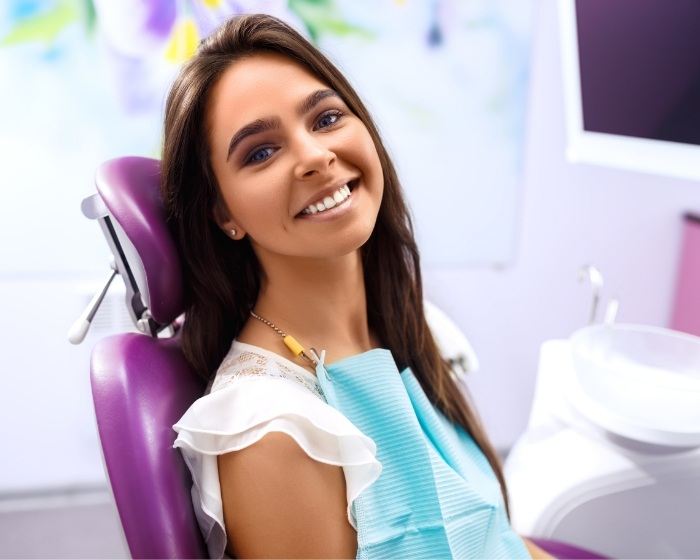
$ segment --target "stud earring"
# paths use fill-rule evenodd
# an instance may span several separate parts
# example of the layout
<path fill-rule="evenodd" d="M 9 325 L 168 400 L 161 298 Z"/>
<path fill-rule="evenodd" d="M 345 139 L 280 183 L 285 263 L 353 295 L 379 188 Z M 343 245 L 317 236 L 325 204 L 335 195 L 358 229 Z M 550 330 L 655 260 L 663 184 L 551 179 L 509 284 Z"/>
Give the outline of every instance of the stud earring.
<path fill-rule="evenodd" d="M 233 228 L 230 230 L 231 236 L 235 238 L 237 231 L 235 228 Z"/>

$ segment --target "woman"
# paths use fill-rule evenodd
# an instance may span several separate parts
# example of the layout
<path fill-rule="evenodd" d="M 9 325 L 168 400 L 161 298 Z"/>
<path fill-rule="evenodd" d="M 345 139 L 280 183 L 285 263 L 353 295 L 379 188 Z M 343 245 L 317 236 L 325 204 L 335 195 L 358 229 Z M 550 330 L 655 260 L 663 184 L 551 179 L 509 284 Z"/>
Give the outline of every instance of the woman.
<path fill-rule="evenodd" d="M 198 520 L 212 556 L 281 557 L 528 556 L 524 545 L 508 526 L 505 482 L 497 456 L 440 354 L 424 318 L 420 265 L 410 218 L 396 173 L 371 117 L 346 79 L 321 53 L 281 21 L 265 15 L 234 17 L 203 42 L 194 58 L 185 65 L 167 97 L 161 191 L 182 253 L 188 298 L 181 348 L 194 369 L 210 382 L 207 391 L 175 426 L 177 442 L 194 477 L 193 498 Z"/>

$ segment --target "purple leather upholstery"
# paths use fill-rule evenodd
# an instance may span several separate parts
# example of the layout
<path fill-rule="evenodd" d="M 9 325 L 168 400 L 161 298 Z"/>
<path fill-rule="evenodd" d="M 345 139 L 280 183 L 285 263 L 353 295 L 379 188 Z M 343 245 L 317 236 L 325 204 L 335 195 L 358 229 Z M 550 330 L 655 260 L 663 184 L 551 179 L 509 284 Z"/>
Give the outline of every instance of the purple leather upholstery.
<path fill-rule="evenodd" d="M 166 325 L 172 322 L 183 311 L 183 288 L 180 261 L 176 246 L 165 220 L 165 212 L 159 192 L 160 164 L 158 160 L 140 157 L 125 157 L 107 161 L 98 168 L 96 175 L 96 185 L 99 193 L 113 217 L 121 226 L 140 256 L 146 275 L 150 302 L 149 309 L 156 322 Z"/>
<path fill-rule="evenodd" d="M 121 522 L 131 555 L 135 558 L 207 558 L 207 550 L 197 524 L 190 494 L 191 477 L 179 451 L 171 447 L 176 434 L 171 427 L 205 390 L 205 384 L 190 371 L 180 350 L 178 337 L 169 339 L 153 338 L 142 334 L 128 333 L 104 339 L 93 348 L 91 366 L 91 383 L 98 428 L 106 467 Z M 160 164 L 157 160 L 139 157 L 125 157 L 106 162 L 99 167 L 96 177 L 97 189 L 113 219 L 118 222 L 137 251 L 146 277 L 151 315 L 160 324 L 172 323 L 183 311 L 183 289 L 179 255 L 165 221 L 165 211 L 159 194 Z"/>
<path fill-rule="evenodd" d="M 584 559 L 589 560 L 607 559 L 607 556 L 603 556 L 597 553 L 561 542 L 554 540 L 538 538 L 528 537 L 532 542 L 556 558 L 564 560 L 573 559 Z"/>
<path fill-rule="evenodd" d="M 106 338 L 98 343 L 92 353 L 91 382 L 97 422 L 105 463 L 127 542 L 133 558 L 207 558 L 207 552 L 195 518 L 190 495 L 191 477 L 178 450 L 171 447 L 175 434 L 171 428 L 195 399 L 203 394 L 206 385 L 191 373 L 181 353 L 177 339 L 157 339 L 141 334 L 129 333 Z"/>

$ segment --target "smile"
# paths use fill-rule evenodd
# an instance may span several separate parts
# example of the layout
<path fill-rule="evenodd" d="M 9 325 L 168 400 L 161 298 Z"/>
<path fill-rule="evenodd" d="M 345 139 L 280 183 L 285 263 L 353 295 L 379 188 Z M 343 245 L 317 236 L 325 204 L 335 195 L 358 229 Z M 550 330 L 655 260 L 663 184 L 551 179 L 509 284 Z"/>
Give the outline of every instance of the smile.
<path fill-rule="evenodd" d="M 351 193 L 349 186 L 346 184 L 341 187 L 330 196 L 328 196 L 310 205 L 301 212 L 303 215 L 312 214 L 326 211 L 336 206 L 340 206 L 350 197 Z"/>

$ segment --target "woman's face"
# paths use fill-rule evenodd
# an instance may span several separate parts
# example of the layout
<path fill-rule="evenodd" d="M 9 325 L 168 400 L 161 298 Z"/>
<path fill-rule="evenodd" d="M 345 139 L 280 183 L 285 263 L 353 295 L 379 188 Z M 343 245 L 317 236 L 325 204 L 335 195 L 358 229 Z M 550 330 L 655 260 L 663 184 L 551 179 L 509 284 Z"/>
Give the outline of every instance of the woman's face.
<path fill-rule="evenodd" d="M 247 233 L 259 258 L 265 254 L 305 257 L 335 257 L 355 251 L 366 242 L 374 228 L 383 193 L 383 173 L 374 143 L 362 121 L 352 113 L 338 95 L 302 66 L 281 55 L 263 53 L 237 61 L 226 70 L 213 88 L 207 113 L 211 160 L 225 208 L 214 208 L 215 220 L 230 237 L 232 227 L 237 229 L 236 240 Z"/>

